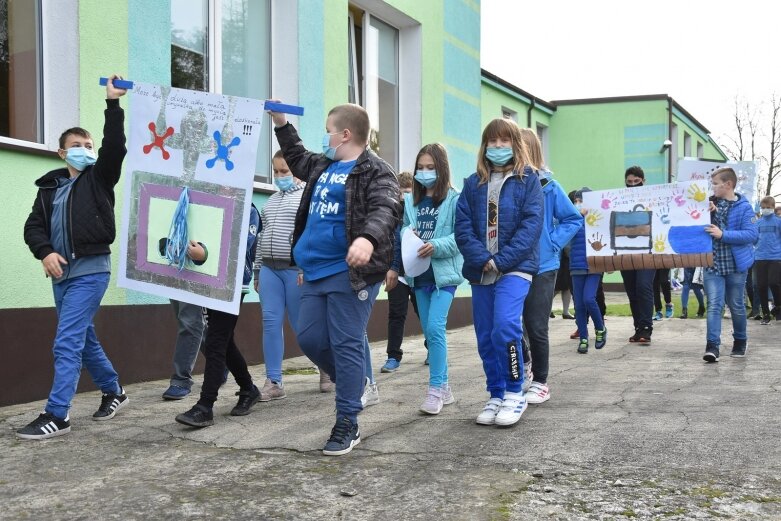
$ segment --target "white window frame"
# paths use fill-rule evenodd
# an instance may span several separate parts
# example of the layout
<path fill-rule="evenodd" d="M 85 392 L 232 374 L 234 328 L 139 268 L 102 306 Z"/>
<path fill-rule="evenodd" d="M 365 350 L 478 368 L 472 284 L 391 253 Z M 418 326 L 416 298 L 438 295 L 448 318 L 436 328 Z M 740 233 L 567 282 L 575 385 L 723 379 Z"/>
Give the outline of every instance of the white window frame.
<path fill-rule="evenodd" d="M 697 158 L 702 159 L 704 155 L 704 144 L 698 141 L 697 140 L 696 147 L 696 156 Z"/>
<path fill-rule="evenodd" d="M 501 106 L 502 117 L 505 119 L 509 119 L 517 123 L 518 121 L 518 115 L 517 111 L 511 109 L 505 106 Z"/>
<path fill-rule="evenodd" d="M 55 4 L 40 0 L 40 38 L 39 69 L 41 76 L 41 84 L 38 100 L 40 108 L 40 124 L 39 135 L 42 143 L 0 136 L 0 143 L 17 147 L 45 152 L 56 152 L 59 148 L 59 136 L 63 129 L 77 126 L 79 121 L 79 53 L 74 51 L 79 50 L 78 23 L 78 0 L 60 0 Z M 67 99 L 63 101 L 62 90 L 63 86 L 68 86 Z"/>
<path fill-rule="evenodd" d="M 691 136 L 688 132 L 684 131 L 683 137 L 684 143 L 684 149 L 683 153 L 684 157 L 692 157 L 691 154 Z"/>
<path fill-rule="evenodd" d="M 546 167 L 549 163 L 549 126 L 543 124 L 539 122 L 535 122 L 535 131 L 540 141 L 542 149 L 543 158 Z"/>
<path fill-rule="evenodd" d="M 422 28 L 419 22 L 382 0 L 350 0 L 350 4 L 361 10 L 367 15 L 375 16 L 384 23 L 397 29 L 399 38 L 397 51 L 398 67 L 398 112 L 397 117 L 398 167 L 399 171 L 415 167 L 412 165 L 404 166 L 414 159 L 421 146 L 422 134 Z M 361 102 L 365 102 L 365 92 L 361 92 Z M 370 19 L 364 19 L 364 26 L 369 23 Z M 361 70 L 365 70 L 365 64 L 361 63 Z M 361 31 L 365 38 L 366 31 Z M 365 89 L 365 82 L 361 90 Z M 364 50 L 363 61 L 366 54 Z"/>

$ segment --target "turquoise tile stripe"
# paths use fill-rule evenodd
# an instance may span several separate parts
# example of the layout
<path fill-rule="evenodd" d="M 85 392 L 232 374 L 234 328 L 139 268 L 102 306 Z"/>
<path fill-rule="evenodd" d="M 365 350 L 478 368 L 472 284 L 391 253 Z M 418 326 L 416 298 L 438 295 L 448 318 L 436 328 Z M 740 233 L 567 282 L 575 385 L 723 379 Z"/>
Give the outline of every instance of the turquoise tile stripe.
<path fill-rule="evenodd" d="M 166 85 L 170 85 L 171 79 L 170 51 L 171 29 L 170 23 L 171 15 L 170 0 L 136 0 L 128 4 L 128 66 L 127 77 L 132 80 Z M 116 71 L 104 71 L 103 76 Z"/>
<path fill-rule="evenodd" d="M 451 178 L 453 186 L 460 191 L 463 189 L 463 181 L 476 170 L 476 162 L 477 146 L 474 153 L 468 152 L 462 148 L 454 146 L 446 145 L 451 169 Z"/>
<path fill-rule="evenodd" d="M 445 16 L 444 27 L 447 32 L 463 41 L 466 44 L 476 50 L 480 50 L 480 28 L 479 17 L 481 16 L 462 0 L 445 0 L 444 9 Z"/>
<path fill-rule="evenodd" d="M 481 109 L 450 94 L 444 93 L 444 117 L 443 128 L 446 129 L 446 134 L 466 143 L 474 143 L 476 147 L 479 146 L 480 134 L 480 125 Z"/>
<path fill-rule="evenodd" d="M 480 65 L 479 61 L 466 53 L 462 50 L 448 42 L 444 42 L 444 64 L 445 82 L 450 85 L 479 100 L 481 95 L 480 88 L 481 82 L 479 76 L 475 77 L 475 71 L 480 71 Z"/>
<path fill-rule="evenodd" d="M 325 58 L 324 53 L 324 2 L 320 0 L 298 0 L 298 36 L 299 104 L 305 108 L 305 117 L 299 118 L 298 129 L 300 137 L 307 146 L 313 147 L 320 144 L 326 118 L 323 83 Z"/>
<path fill-rule="evenodd" d="M 624 140 L 640 140 L 661 139 L 658 146 L 661 146 L 661 142 L 666 138 L 666 126 L 663 124 L 651 124 L 645 125 L 628 126 L 624 128 Z"/>

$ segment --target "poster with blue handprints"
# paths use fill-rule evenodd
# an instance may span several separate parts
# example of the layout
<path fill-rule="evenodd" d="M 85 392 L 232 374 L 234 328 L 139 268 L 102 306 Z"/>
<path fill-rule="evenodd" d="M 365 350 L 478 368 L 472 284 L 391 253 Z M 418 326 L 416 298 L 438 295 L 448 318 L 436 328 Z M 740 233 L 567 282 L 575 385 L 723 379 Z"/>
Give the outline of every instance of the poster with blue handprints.
<path fill-rule="evenodd" d="M 167 86 L 135 82 L 131 95 L 121 236 L 118 284 L 122 287 L 235 314 L 239 311 L 248 224 L 258 145 L 264 119 L 263 101 L 174 88 Z M 204 261 L 196 262 L 178 248 L 178 262 L 172 261 L 171 251 L 174 238 L 186 244 L 191 240 L 202 245 L 207 255 Z"/>
<path fill-rule="evenodd" d="M 705 231 L 705 226 L 710 223 L 708 185 L 703 180 L 588 192 L 583 193 L 583 208 L 588 209 L 585 218 L 586 248 L 589 271 L 596 272 L 627 270 L 706 266 L 712 264 L 712 248 L 711 237 Z"/>

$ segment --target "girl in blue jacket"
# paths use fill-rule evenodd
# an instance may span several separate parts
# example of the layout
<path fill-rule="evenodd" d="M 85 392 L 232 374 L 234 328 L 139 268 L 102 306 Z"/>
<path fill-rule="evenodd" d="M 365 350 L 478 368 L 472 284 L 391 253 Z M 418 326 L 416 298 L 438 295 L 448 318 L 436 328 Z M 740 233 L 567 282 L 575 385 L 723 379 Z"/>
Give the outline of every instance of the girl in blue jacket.
<path fill-rule="evenodd" d="M 532 278 L 539 270 L 539 245 L 543 222 L 543 196 L 539 176 L 530 166 L 529 152 L 521 137 L 519 126 L 510 120 L 496 119 L 489 123 L 483 131 L 476 172 L 466 179 L 458 204 L 456 218 L 456 241 L 464 259 L 463 274 L 472 286 L 473 320 L 490 398 L 476 420 L 477 424 L 509 426 L 518 421 L 528 405 L 522 393 L 523 378 L 522 331 L 521 317 Z"/>
<path fill-rule="evenodd" d="M 572 290 L 575 307 L 575 316 L 580 340 L 577 352 L 581 354 L 587 353 L 589 348 L 588 327 L 589 316 L 595 325 L 595 349 L 601 349 L 606 344 L 607 332 L 602 313 L 597 302 L 597 290 L 602 277 L 600 273 L 588 273 L 585 227 L 584 223 L 572 239 L 570 255 L 570 272 L 572 279 Z M 572 202 L 580 212 L 583 220 L 588 210 L 582 207 L 582 193 L 592 190 L 585 187 L 573 194 Z"/>
<path fill-rule="evenodd" d="M 429 352 L 429 385 L 425 400 L 420 407 L 421 412 L 434 415 L 439 413 L 443 406 L 455 402 L 448 382 L 446 329 L 447 317 L 457 287 L 463 280 L 461 273 L 463 259 L 457 247 L 454 235 L 454 225 L 458 193 L 451 185 L 449 162 L 446 150 L 443 145 L 436 143 L 423 146 L 417 155 L 413 192 L 405 195 L 402 237 L 406 228 L 411 228 L 426 243 L 418 249 L 418 257 L 431 257 L 431 264 L 427 271 L 415 277 L 406 277 L 409 287 L 414 289 L 421 323 Z"/>

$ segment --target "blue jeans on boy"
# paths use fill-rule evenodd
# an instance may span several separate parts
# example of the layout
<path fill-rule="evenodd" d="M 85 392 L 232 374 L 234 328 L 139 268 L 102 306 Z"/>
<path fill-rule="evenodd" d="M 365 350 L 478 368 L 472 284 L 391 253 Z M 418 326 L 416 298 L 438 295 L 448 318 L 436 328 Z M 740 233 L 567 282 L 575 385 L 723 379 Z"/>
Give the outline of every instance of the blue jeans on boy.
<path fill-rule="evenodd" d="M 192 372 L 196 362 L 198 353 L 204 337 L 204 330 L 203 307 L 175 300 L 169 300 L 177 318 L 178 328 L 173 361 L 174 373 L 171 377 L 169 384 L 191 390 L 193 383 Z"/>
<path fill-rule="evenodd" d="M 575 306 L 575 316 L 579 334 L 581 339 L 588 339 L 588 318 L 591 317 L 596 331 L 600 331 L 604 329 L 604 319 L 596 299 L 597 290 L 602 277 L 601 274 L 588 274 L 584 275 L 572 275 L 572 290 Z"/>
<path fill-rule="evenodd" d="M 284 338 L 283 329 L 285 313 L 287 311 L 290 324 L 295 329 L 298 324 L 299 309 L 301 296 L 301 287 L 297 285 L 298 272 L 297 268 L 287 269 L 273 269 L 264 265 L 260 270 L 259 280 L 260 302 L 263 320 L 263 335 L 262 340 L 266 377 L 275 382 L 282 382 L 282 363 L 284 352 Z"/>
<path fill-rule="evenodd" d="M 54 363 L 54 380 L 45 410 L 59 418 L 66 418 L 79 381 L 82 365 L 87 369 L 96 386 L 106 393 L 121 393 L 117 374 L 97 338 L 94 327 L 93 318 L 99 308 L 101 300 L 108 286 L 111 274 L 106 272 L 85 275 L 63 281 L 53 285 L 54 300 L 58 316 L 58 325 L 53 347 Z"/>
<path fill-rule="evenodd" d="M 522 346 L 522 326 L 521 319 L 524 307 L 524 302 L 530 287 L 530 281 L 516 275 L 504 275 L 496 283 L 489 285 L 471 285 L 473 317 L 479 352 L 486 377 L 487 389 L 492 398 L 503 399 L 506 391 L 520 393 L 522 388 L 524 378 Z"/>
<path fill-rule="evenodd" d="M 446 327 L 448 315 L 454 296 L 450 291 L 435 288 L 432 292 L 427 289 L 416 289 L 415 292 L 422 329 L 428 344 L 429 366 L 429 386 L 439 388 L 448 383 L 447 345 L 446 332 Z"/>
<path fill-rule="evenodd" d="M 359 413 L 362 409 L 361 399 L 365 382 L 365 355 L 364 336 L 371 310 L 379 290 L 380 282 L 368 286 L 357 292 L 352 289 L 347 270 L 303 285 L 299 310 L 298 341 L 303 353 L 335 381 L 337 419 L 345 417 L 355 424 Z"/>
<path fill-rule="evenodd" d="M 720 341 L 722 318 L 722 311 L 725 304 L 729 307 L 733 326 L 733 339 L 738 340 L 747 340 L 747 316 L 745 307 L 744 294 L 747 272 L 722 275 L 706 269 L 703 279 L 705 292 L 708 301 L 706 325 L 707 329 L 706 338 L 707 343 L 720 346 Z"/>

